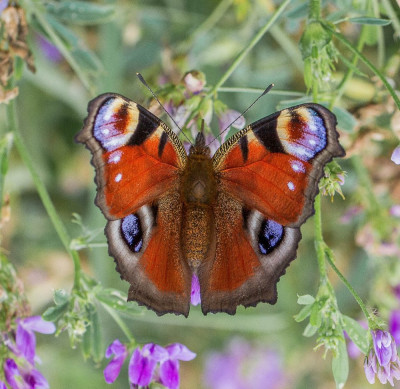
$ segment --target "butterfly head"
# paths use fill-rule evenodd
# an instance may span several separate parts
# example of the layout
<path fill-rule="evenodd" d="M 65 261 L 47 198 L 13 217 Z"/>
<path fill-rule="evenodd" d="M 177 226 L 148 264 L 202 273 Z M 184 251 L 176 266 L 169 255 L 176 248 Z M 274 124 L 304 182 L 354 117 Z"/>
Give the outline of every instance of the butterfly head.
<path fill-rule="evenodd" d="M 199 132 L 196 137 L 195 142 L 195 144 L 190 147 L 189 151 L 189 155 L 204 155 L 208 157 L 210 157 L 210 149 L 205 143 L 205 138 L 203 132 Z"/>

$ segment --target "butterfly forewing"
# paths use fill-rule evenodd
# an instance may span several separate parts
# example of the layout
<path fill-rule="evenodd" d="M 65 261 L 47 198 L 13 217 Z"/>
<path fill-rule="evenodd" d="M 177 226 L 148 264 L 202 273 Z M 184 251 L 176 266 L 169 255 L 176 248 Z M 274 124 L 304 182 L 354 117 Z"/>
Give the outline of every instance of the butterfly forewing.
<path fill-rule="evenodd" d="M 129 298 L 154 309 L 158 313 L 174 312 L 187 315 L 189 310 L 191 273 L 182 259 L 179 235 L 181 213 L 178 190 L 179 175 L 185 167 L 187 157 L 183 146 L 176 135 L 159 119 L 141 106 L 117 94 L 105 94 L 96 98 L 89 104 L 87 117 L 82 130 L 77 136 L 77 141 L 85 143 L 93 155 L 92 162 L 96 170 L 97 195 L 96 203 L 109 221 L 106 228 L 110 255 L 115 258 L 120 276 L 130 283 Z"/>

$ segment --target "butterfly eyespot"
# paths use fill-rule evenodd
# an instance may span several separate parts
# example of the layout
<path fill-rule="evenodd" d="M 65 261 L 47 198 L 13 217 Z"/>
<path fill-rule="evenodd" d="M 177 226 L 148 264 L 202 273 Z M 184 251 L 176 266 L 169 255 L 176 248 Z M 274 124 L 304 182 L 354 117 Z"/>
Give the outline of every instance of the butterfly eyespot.
<path fill-rule="evenodd" d="M 283 226 L 269 219 L 265 219 L 261 225 L 260 231 L 258 235 L 258 246 L 261 254 L 265 255 L 269 253 L 280 243 L 283 238 Z"/>
<path fill-rule="evenodd" d="M 122 237 L 132 251 L 136 253 L 140 251 L 143 245 L 143 233 L 139 217 L 135 214 L 131 214 L 123 219 L 121 225 L 121 233 Z"/>
<path fill-rule="evenodd" d="M 296 186 L 292 183 L 294 182 L 289 181 L 287 184 L 287 185 L 289 189 L 289 190 L 294 191 L 295 187 Z"/>
<path fill-rule="evenodd" d="M 123 174 L 119 173 L 115 176 L 115 182 L 117 182 L 117 183 L 121 181 L 122 177 L 122 175 Z"/>

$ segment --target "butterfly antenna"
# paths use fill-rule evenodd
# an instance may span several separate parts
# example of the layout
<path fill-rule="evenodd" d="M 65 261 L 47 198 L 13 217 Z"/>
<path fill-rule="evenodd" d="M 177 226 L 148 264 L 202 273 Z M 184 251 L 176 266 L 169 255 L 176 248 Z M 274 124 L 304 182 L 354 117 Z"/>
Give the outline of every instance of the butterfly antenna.
<path fill-rule="evenodd" d="M 257 101 L 269 92 L 274 86 L 274 84 L 270 84 L 255 100 L 250 106 L 246 109 L 237 117 L 223 130 L 221 131 L 219 135 L 221 135 L 229 129 L 239 118 L 243 117 L 252 106 L 257 103 Z M 207 146 L 208 146 L 216 140 L 218 138 L 214 138 Z"/>
<path fill-rule="evenodd" d="M 184 136 L 189 142 L 189 143 L 193 144 L 192 143 L 189 138 L 183 131 L 182 129 L 177 123 L 172 116 L 166 109 L 163 105 L 159 100 L 157 96 L 150 87 L 144 79 L 142 75 L 140 73 L 136 73 L 137 76 L 143 85 L 150 91 L 152 95 L 165 112 Z"/>

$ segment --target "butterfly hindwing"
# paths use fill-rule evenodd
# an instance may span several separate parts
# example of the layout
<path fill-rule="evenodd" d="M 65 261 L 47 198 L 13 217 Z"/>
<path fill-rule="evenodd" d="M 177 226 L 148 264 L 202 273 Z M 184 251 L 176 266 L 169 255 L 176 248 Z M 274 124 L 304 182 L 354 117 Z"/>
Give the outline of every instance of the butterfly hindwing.
<path fill-rule="evenodd" d="M 105 230 L 109 245 L 109 254 L 115 258 L 120 276 L 131 284 L 128 297 L 151 308 L 160 314 L 168 312 L 180 313 L 187 315 L 189 310 L 191 273 L 182 259 L 179 234 L 181 211 L 178 186 L 179 174 L 185 167 L 187 157 L 182 144 L 174 133 L 159 119 L 141 106 L 126 98 L 116 94 L 105 94 L 99 96 L 89 104 L 87 117 L 82 130 L 77 136 L 77 141 L 85 143 L 93 155 L 92 162 L 96 171 L 97 196 L 96 203 L 109 221 Z"/>
<path fill-rule="evenodd" d="M 275 113 L 252 124 L 229 139 L 219 148 L 213 158 L 214 167 L 218 178 L 218 195 L 214 210 L 217 233 L 216 255 L 214 261 L 208 261 L 199 277 L 202 293 L 202 308 L 204 313 L 220 311 L 235 313 L 237 305 L 253 306 L 262 301 L 274 304 L 277 298 L 276 284 L 290 262 L 295 258 L 298 244 L 301 238 L 300 226 L 313 212 L 313 202 L 318 190 L 318 182 L 322 175 L 324 165 L 335 156 L 343 156 L 344 152 L 338 141 L 338 135 L 335 129 L 336 117 L 322 106 L 315 104 L 305 104 Z"/>

